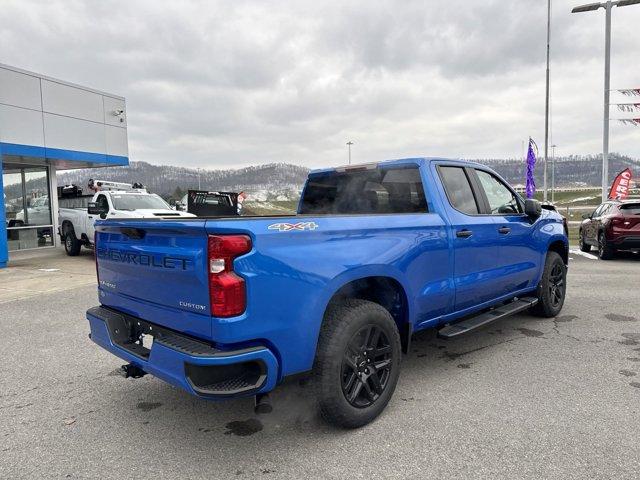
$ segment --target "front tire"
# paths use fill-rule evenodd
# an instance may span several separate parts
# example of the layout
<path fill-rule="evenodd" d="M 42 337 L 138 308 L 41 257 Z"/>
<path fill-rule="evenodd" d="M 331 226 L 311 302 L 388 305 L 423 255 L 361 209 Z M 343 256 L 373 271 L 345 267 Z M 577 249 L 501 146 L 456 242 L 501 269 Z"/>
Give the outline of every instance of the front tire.
<path fill-rule="evenodd" d="M 357 299 L 347 299 L 329 306 L 321 329 L 314 370 L 314 380 L 321 416 L 329 423 L 344 428 L 356 428 L 367 424 L 376 418 L 386 407 L 395 389 L 399 376 L 401 356 L 401 347 L 400 336 L 395 321 L 386 309 L 373 302 Z"/>
<path fill-rule="evenodd" d="M 532 313 L 538 316 L 549 318 L 557 316 L 560 312 L 564 303 L 566 292 L 566 266 L 560 255 L 556 252 L 550 250 L 547 254 L 543 273 L 538 290 L 538 302 L 531 310 Z"/>
<path fill-rule="evenodd" d="M 72 227 L 66 229 L 64 240 L 64 245 L 65 251 L 68 256 L 78 256 L 80 252 L 82 244 L 77 238 L 74 231 Z"/>
<path fill-rule="evenodd" d="M 604 232 L 600 232 L 598 236 L 598 257 L 602 260 L 609 260 L 613 258 L 615 254 L 615 249 L 608 244 Z"/>
<path fill-rule="evenodd" d="M 591 245 L 585 242 L 584 235 L 582 231 L 582 229 L 579 234 L 579 247 L 580 251 L 587 253 L 591 252 Z"/>

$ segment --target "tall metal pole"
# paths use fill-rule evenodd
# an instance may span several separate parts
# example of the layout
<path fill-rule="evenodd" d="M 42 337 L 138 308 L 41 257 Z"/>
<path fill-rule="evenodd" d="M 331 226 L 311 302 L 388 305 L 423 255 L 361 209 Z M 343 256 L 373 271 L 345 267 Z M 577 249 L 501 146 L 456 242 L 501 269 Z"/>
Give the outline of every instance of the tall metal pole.
<path fill-rule="evenodd" d="M 573 8 L 571 13 L 579 13 L 598 10 L 600 8 L 604 8 L 606 12 L 605 35 L 605 63 L 604 86 L 603 147 L 602 170 L 602 200 L 606 202 L 608 194 L 608 165 L 609 143 L 609 119 L 610 97 L 610 66 L 611 44 L 611 14 L 613 6 L 622 7 L 640 4 L 640 0 L 621 0 L 613 1 L 609 0 L 603 3 L 592 3 L 579 6 Z"/>
<path fill-rule="evenodd" d="M 355 142 L 349 141 L 345 144 L 348 146 L 348 163 L 350 166 L 351 162 L 351 145 L 355 144 L 353 143 Z"/>
<path fill-rule="evenodd" d="M 543 198 L 546 203 L 548 198 L 547 179 L 547 173 L 549 138 L 549 112 L 550 90 L 550 41 L 551 19 L 551 0 L 547 0 L 547 5 L 547 37 L 546 60 L 546 88 L 545 111 L 545 134 L 544 167 L 543 182 L 544 194 Z"/>
<path fill-rule="evenodd" d="M 551 180 L 551 202 L 554 203 L 555 201 L 555 151 L 556 145 L 554 144 L 555 145 L 551 145 L 552 153 L 552 161 Z"/>
<path fill-rule="evenodd" d="M 607 1 L 605 5 L 606 15 L 605 38 L 605 62 L 604 85 L 604 107 L 603 142 L 602 187 L 602 202 L 606 201 L 608 196 L 608 165 L 609 143 L 609 116 L 610 94 L 610 73 L 611 39 L 611 17 L 612 1 Z"/>

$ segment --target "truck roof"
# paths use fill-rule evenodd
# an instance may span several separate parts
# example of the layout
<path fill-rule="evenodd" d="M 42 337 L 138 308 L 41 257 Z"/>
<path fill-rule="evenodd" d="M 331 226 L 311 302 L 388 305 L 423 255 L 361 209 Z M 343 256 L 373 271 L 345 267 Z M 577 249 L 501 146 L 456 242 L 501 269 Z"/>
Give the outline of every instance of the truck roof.
<path fill-rule="evenodd" d="M 129 190 L 100 190 L 91 195 L 100 194 L 107 194 L 128 195 L 154 195 L 154 194 L 147 191 Z"/>
<path fill-rule="evenodd" d="M 371 169 L 379 167 L 389 167 L 413 164 L 423 164 L 430 163 L 434 161 L 444 161 L 467 166 L 477 166 L 481 167 L 484 166 L 478 163 L 459 159 L 452 159 L 441 157 L 411 157 L 407 158 L 386 160 L 375 162 L 345 165 L 334 167 L 318 169 L 314 169 L 309 172 L 309 175 L 318 175 L 339 172 L 358 170 Z"/>

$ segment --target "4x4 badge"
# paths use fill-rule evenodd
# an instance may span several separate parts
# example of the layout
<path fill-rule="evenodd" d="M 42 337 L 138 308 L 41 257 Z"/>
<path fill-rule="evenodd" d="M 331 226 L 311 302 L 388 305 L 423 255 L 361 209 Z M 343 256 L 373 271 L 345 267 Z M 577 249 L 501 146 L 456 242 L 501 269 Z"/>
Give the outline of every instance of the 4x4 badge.
<path fill-rule="evenodd" d="M 315 230 L 319 226 L 314 222 L 300 222 L 296 223 L 278 223 L 269 225 L 268 228 L 269 230 L 288 231 L 294 231 Z"/>

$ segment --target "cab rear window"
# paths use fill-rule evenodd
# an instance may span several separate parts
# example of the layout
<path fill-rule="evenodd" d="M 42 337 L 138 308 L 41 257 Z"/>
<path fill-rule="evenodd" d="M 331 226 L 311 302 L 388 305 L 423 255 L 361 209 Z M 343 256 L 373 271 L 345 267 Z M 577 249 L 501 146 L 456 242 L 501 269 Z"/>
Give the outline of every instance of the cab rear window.
<path fill-rule="evenodd" d="M 423 213 L 428 211 L 423 186 L 418 167 L 388 169 L 376 168 L 355 171 L 333 172 L 328 174 L 312 175 L 309 179 L 306 186 L 300 209 L 301 214 L 325 215 L 336 214 L 375 214 L 398 213 Z"/>

